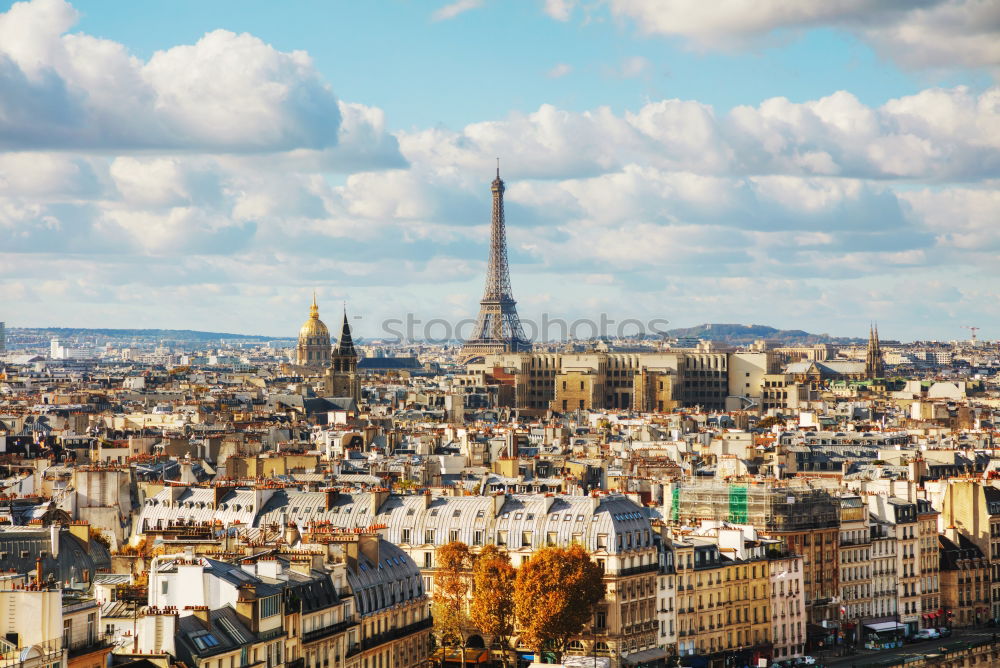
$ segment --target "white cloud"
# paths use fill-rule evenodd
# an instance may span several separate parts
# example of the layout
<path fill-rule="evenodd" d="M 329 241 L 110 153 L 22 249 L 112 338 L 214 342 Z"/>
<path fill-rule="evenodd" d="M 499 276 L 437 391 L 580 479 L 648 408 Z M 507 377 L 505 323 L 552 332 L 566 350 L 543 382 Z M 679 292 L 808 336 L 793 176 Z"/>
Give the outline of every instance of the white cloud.
<path fill-rule="evenodd" d="M 576 4 L 576 0 L 545 0 L 543 10 L 547 15 L 554 19 L 561 21 L 568 21 Z"/>
<path fill-rule="evenodd" d="M 549 78 L 561 78 L 571 73 L 573 68 L 569 64 L 563 63 L 558 63 L 545 74 Z"/>
<path fill-rule="evenodd" d="M 0 90 L 0 147 L 11 149 L 198 149 L 218 151 L 267 151 L 335 146 L 342 115 L 336 98 L 305 52 L 280 52 L 251 35 L 218 30 L 207 34 L 194 44 L 178 46 L 155 53 L 146 63 L 128 53 L 121 44 L 83 34 L 67 34 L 78 16 L 75 10 L 62 0 L 36 0 L 30 3 L 18 3 L 0 17 Z"/>
<path fill-rule="evenodd" d="M 844 0 L 840 2 L 788 2 L 784 0 L 718 0 L 709 4 L 698 0 L 610 0 L 611 11 L 616 16 L 631 19 L 639 30 L 646 34 L 683 37 L 696 47 L 727 50 L 759 44 L 763 40 L 786 37 L 789 31 L 832 26 L 853 31 L 881 52 L 906 66 L 935 68 L 946 67 L 994 67 L 1000 64 L 1000 4 L 986 0 Z"/>
<path fill-rule="evenodd" d="M 483 0 L 457 0 L 457 1 L 444 6 L 436 10 L 432 15 L 432 21 L 438 21 L 449 20 L 467 11 L 481 7 L 483 4 Z"/>
<path fill-rule="evenodd" d="M 848 92 L 839 92 L 812 102 L 794 103 L 781 97 L 766 100 L 756 107 L 741 106 L 720 117 L 710 106 L 691 101 L 665 100 L 648 103 L 636 111 L 618 115 L 605 108 L 576 113 L 545 105 L 530 114 L 512 114 L 504 120 L 470 124 L 458 132 L 436 129 L 399 134 L 402 152 L 410 160 L 436 169 L 443 165 L 479 170 L 486 168 L 488 156 L 502 155 L 505 165 L 523 178 L 566 178 L 618 170 L 630 163 L 708 174 L 787 174 L 892 179 L 971 179 L 1000 177 L 1000 88 L 990 88 L 977 96 L 964 87 L 926 90 L 916 95 L 890 100 L 880 107 L 867 107 Z"/>

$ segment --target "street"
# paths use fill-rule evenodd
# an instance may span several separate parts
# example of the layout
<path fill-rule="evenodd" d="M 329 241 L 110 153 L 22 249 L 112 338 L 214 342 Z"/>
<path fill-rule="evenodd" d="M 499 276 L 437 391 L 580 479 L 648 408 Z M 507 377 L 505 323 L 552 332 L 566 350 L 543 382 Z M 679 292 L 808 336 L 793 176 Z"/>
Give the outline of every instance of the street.
<path fill-rule="evenodd" d="M 963 641 L 977 641 L 999 637 L 993 629 L 965 629 L 954 631 L 951 637 L 908 644 L 901 648 L 889 650 L 860 650 L 851 656 L 839 657 L 833 653 L 816 656 L 819 665 L 835 668 L 841 668 L 856 666 L 874 665 L 894 659 L 899 659 L 900 663 L 908 657 L 916 657 L 938 652 L 940 647 L 950 647 Z"/>

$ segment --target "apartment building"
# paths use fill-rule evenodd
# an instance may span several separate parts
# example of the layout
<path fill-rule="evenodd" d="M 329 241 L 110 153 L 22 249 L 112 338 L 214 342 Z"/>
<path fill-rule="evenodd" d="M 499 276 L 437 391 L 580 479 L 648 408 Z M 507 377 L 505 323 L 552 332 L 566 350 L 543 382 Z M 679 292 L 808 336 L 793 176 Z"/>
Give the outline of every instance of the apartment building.
<path fill-rule="evenodd" d="M 784 552 L 769 554 L 768 563 L 770 587 L 770 608 L 772 623 L 773 659 L 782 661 L 798 657 L 805 652 L 806 644 L 807 617 L 804 603 L 803 566 L 802 556 Z"/>
<path fill-rule="evenodd" d="M 756 663 L 761 658 L 770 658 L 773 653 L 770 599 L 770 570 L 764 546 L 749 548 L 743 555 L 720 548 L 719 539 L 707 536 L 686 535 L 682 532 L 668 530 L 676 560 L 677 574 L 677 599 L 678 655 L 683 656 L 699 655 L 712 667 L 730 665 L 727 661 Z"/>
<path fill-rule="evenodd" d="M 873 577 L 872 542 L 867 506 L 859 495 L 840 496 L 839 575 L 839 594 L 841 610 L 840 627 L 845 644 L 857 645 L 865 620 L 872 617 L 872 597 Z"/>
<path fill-rule="evenodd" d="M 869 511 L 883 523 L 888 533 L 894 536 L 896 545 L 896 558 L 894 569 L 897 575 L 897 586 L 896 591 L 898 620 L 905 628 L 905 635 L 910 636 L 922 627 L 922 605 L 921 576 L 919 565 L 919 528 L 917 518 L 917 505 L 899 498 L 873 494 L 867 497 Z"/>
<path fill-rule="evenodd" d="M 925 499 L 917 499 L 918 558 L 919 584 L 921 599 L 921 626 L 930 627 L 943 625 L 940 592 L 940 549 L 938 527 L 939 512 L 933 508 L 930 501 Z"/>
<path fill-rule="evenodd" d="M 210 525 L 217 520 L 224 525 L 238 521 L 249 527 L 281 527 L 292 524 L 305 540 L 315 526 L 354 531 L 374 526 L 389 544 L 395 545 L 419 566 L 424 591 L 431 591 L 437 548 L 450 542 L 463 541 L 475 552 L 488 543 L 503 547 L 509 554 L 516 567 L 529 560 L 535 551 L 546 546 L 582 544 L 605 571 L 606 599 L 599 604 L 594 620 L 595 634 L 582 633 L 575 651 L 611 657 L 615 660 L 659 647 L 660 614 L 657 605 L 658 579 L 661 566 L 661 550 L 654 538 L 646 509 L 622 495 L 489 494 L 462 496 L 392 495 L 386 490 L 348 493 L 333 489 L 315 492 L 269 487 L 251 488 L 201 488 L 170 486 L 146 500 L 137 523 L 138 529 L 155 533 L 175 523 L 198 522 Z"/>
<path fill-rule="evenodd" d="M 934 625 L 960 628 L 976 626 L 989 619 L 990 601 L 990 568 L 989 561 L 977 545 L 963 535 L 952 532 L 952 539 L 943 535 L 938 536 L 940 560 L 940 593 L 941 609 L 934 617 Z"/>

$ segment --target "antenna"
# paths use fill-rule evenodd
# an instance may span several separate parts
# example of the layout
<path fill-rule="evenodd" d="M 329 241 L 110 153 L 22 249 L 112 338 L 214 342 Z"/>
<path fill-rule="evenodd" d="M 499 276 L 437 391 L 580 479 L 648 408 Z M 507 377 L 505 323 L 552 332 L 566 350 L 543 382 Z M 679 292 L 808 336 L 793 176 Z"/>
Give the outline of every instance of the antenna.
<path fill-rule="evenodd" d="M 500 166 L 499 168 L 500 162 L 500 158 L 498 157 L 496 158 L 497 162 L 497 178 L 501 177 L 500 176 L 499 172 Z"/>

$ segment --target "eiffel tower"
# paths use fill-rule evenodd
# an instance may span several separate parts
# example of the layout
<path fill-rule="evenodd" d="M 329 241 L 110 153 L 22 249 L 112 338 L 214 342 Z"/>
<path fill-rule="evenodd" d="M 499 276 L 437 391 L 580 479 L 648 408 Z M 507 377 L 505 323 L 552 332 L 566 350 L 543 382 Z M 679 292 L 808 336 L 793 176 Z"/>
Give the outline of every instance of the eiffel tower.
<path fill-rule="evenodd" d="M 508 265 L 503 200 L 504 182 L 500 179 L 498 158 L 497 175 L 491 186 L 493 198 L 492 211 L 490 255 L 484 293 L 473 337 L 466 341 L 462 350 L 462 358 L 468 361 L 487 354 L 495 353 L 528 351 L 532 346 L 525 336 L 516 309 L 516 303 L 512 295 Z"/>

